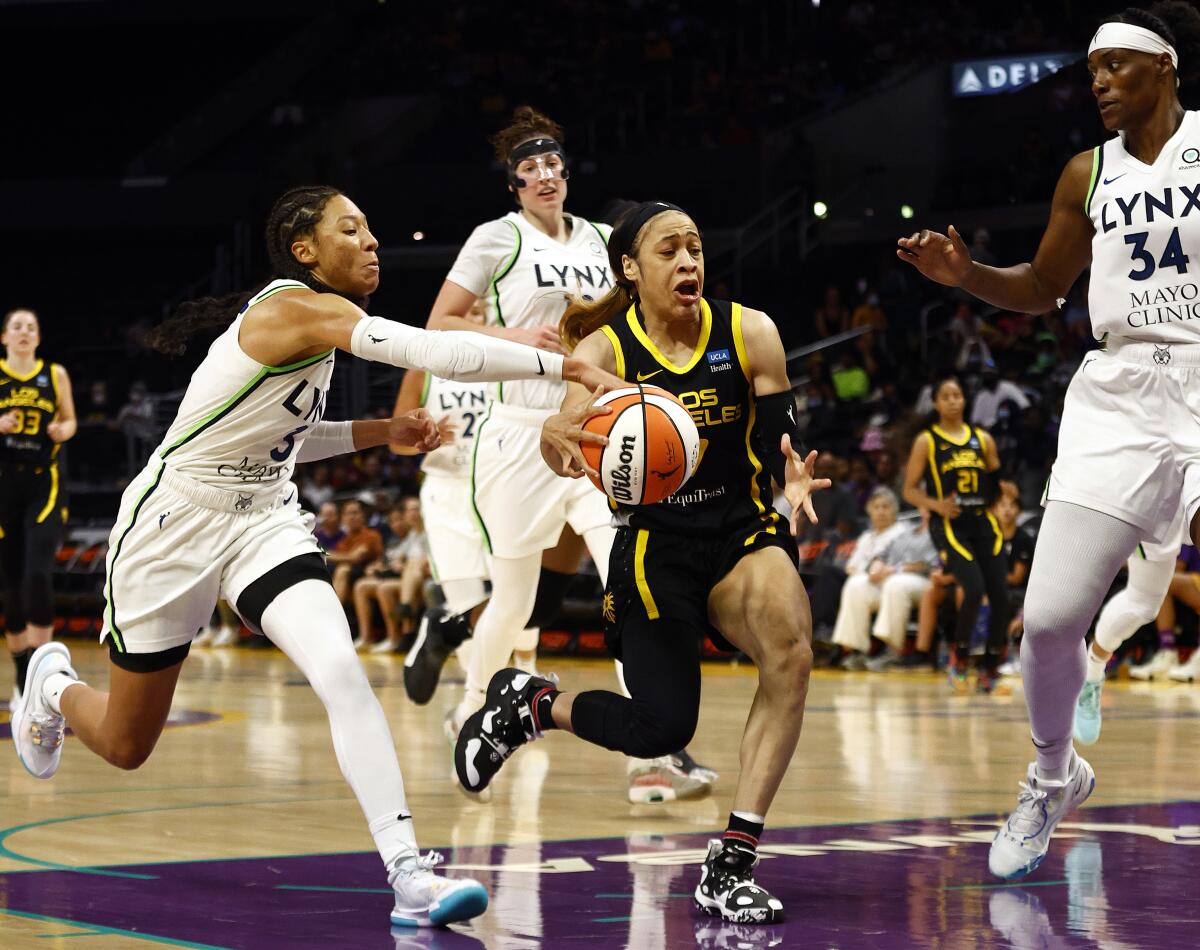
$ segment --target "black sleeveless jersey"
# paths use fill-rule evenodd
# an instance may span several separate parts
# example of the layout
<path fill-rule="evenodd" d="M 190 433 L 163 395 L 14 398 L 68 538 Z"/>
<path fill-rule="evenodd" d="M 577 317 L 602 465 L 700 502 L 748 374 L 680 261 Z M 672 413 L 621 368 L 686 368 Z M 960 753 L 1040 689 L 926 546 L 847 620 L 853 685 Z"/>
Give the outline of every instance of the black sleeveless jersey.
<path fill-rule="evenodd" d="M 750 536 L 760 531 L 777 532 L 782 519 L 772 506 L 771 480 L 763 465 L 764 451 L 756 423 L 755 405 L 741 328 L 742 307 L 738 303 L 701 299 L 701 330 L 694 352 L 686 364 L 678 367 L 665 358 L 648 336 L 637 305 L 602 329 L 614 348 L 618 377 L 663 388 L 678 397 L 695 421 L 701 440 L 698 467 L 677 494 L 657 504 L 644 506 L 615 506 L 619 521 L 635 529 L 656 529 L 689 535 L 722 536 L 742 532 Z"/>
<path fill-rule="evenodd" d="M 930 439 L 929 456 L 925 479 L 927 494 L 939 499 L 955 495 L 961 508 L 982 507 L 986 505 L 984 477 L 987 467 L 983 443 L 977 429 L 966 425 L 966 436 L 953 439 L 939 425 L 932 425 L 926 431 Z"/>
<path fill-rule="evenodd" d="M 54 372 L 55 364 L 38 360 L 32 373 L 25 375 L 18 374 L 4 360 L 0 360 L 0 416 L 15 410 L 18 414 L 17 428 L 11 432 L 0 436 L 0 464 L 24 463 L 38 465 L 48 464 L 56 458 L 59 445 L 51 440 L 45 429 L 54 420 L 59 408 L 59 394 Z"/>

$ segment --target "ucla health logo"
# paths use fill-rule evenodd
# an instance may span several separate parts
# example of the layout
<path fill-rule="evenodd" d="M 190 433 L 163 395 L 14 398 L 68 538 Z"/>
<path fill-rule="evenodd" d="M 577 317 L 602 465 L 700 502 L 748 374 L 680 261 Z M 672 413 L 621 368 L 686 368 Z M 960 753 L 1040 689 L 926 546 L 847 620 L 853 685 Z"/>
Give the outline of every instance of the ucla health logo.
<path fill-rule="evenodd" d="M 731 356 L 728 348 L 723 348 L 706 352 L 706 359 L 711 371 L 715 372 L 732 369 Z"/>

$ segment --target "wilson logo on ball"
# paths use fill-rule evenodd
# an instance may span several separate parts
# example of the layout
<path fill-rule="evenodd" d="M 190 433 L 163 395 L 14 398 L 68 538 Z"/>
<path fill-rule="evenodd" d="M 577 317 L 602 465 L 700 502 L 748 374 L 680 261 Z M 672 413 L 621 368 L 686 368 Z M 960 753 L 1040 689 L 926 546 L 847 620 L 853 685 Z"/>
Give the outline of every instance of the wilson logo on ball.
<path fill-rule="evenodd" d="M 611 414 L 590 418 L 584 429 L 609 437 L 607 447 L 584 443 L 583 450 L 588 464 L 600 473 L 600 478 L 591 480 L 614 501 L 623 505 L 638 505 L 659 503 L 680 489 L 694 471 L 699 460 L 699 437 L 696 425 L 685 407 L 673 394 L 654 386 L 640 386 L 613 391 L 598 399 L 596 404 L 612 406 Z"/>

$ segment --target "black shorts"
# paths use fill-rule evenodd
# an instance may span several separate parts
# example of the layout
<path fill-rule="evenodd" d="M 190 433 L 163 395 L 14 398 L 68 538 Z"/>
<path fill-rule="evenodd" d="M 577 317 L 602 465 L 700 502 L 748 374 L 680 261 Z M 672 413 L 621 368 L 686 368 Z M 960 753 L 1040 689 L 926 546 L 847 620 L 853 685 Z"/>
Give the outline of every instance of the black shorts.
<path fill-rule="evenodd" d="M 638 630 L 652 633 L 654 621 L 665 615 L 695 628 L 698 636 L 707 636 L 719 650 L 735 649 L 708 621 L 708 600 L 713 588 L 743 557 L 763 548 L 777 547 L 785 551 L 798 571 L 798 556 L 795 542 L 788 531 L 786 522 L 781 522 L 772 533 L 751 524 L 746 531 L 712 538 L 696 537 L 655 530 L 620 528 L 613 545 L 603 606 L 606 644 L 615 658 L 622 659 L 621 639 Z"/>

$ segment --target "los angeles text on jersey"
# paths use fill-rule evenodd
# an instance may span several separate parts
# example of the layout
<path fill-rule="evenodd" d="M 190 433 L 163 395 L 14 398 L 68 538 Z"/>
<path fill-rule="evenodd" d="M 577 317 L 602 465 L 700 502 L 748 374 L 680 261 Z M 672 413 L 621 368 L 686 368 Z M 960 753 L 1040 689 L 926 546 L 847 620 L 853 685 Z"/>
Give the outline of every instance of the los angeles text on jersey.
<path fill-rule="evenodd" d="M 677 393 L 677 397 L 688 411 L 698 428 L 736 422 L 743 417 L 743 404 L 740 402 L 722 405 L 716 388 L 705 388 L 700 390 Z"/>
<path fill-rule="evenodd" d="M 32 408 L 53 414 L 56 410 L 53 402 L 45 398 L 39 388 L 34 386 L 14 386 L 7 397 L 0 399 L 0 410 L 5 410 L 13 408 Z"/>

